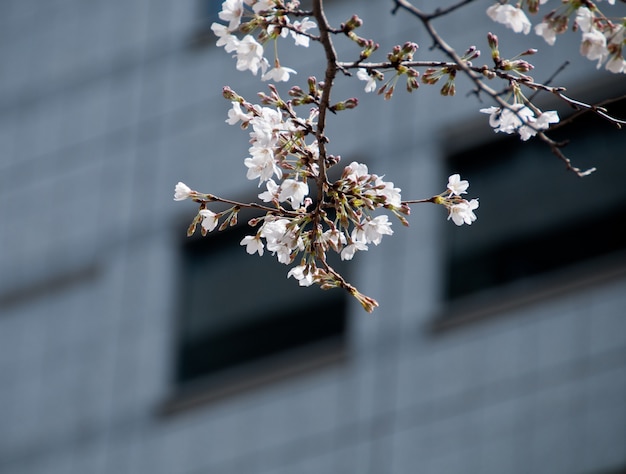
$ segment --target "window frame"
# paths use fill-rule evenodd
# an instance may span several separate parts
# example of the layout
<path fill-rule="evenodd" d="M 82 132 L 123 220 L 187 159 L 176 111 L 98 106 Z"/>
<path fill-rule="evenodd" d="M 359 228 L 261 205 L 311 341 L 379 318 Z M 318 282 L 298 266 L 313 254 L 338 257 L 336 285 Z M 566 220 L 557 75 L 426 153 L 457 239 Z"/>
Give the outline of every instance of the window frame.
<path fill-rule="evenodd" d="M 217 229 L 205 237 L 201 237 L 199 232 L 180 243 L 179 262 L 178 303 L 173 315 L 175 319 L 172 344 L 172 360 L 170 366 L 170 384 L 172 388 L 170 396 L 160 409 L 164 415 L 231 396 L 288 378 L 342 363 L 347 359 L 348 350 L 350 297 L 343 289 L 322 290 L 318 288 L 301 288 L 293 278 L 286 279 L 290 266 L 282 264 L 266 252 L 262 257 L 246 254 L 245 248 L 239 245 L 241 235 L 251 235 L 258 230 L 247 225 L 250 216 L 246 210 L 242 210 L 237 227 L 219 232 Z M 262 259 L 264 265 L 275 267 L 274 278 L 284 279 L 281 283 L 292 292 L 301 291 L 305 298 L 304 303 L 312 316 L 317 307 L 327 311 L 332 304 L 335 310 L 327 315 L 322 312 L 321 325 L 329 324 L 333 327 L 322 327 L 321 331 L 312 338 L 303 337 L 302 331 L 311 330 L 313 322 L 309 321 L 309 325 L 288 326 L 296 340 L 295 345 L 289 341 L 275 351 L 193 377 L 181 377 L 180 366 L 184 343 L 182 339 L 185 328 L 186 299 L 185 284 L 185 260 L 192 257 L 184 252 L 199 246 L 205 248 L 209 256 L 222 250 L 241 257 L 241 264 L 252 259 Z M 288 317 L 289 308 L 270 319 L 270 325 L 284 322 L 282 318 L 299 318 L 298 313 Z"/>
<path fill-rule="evenodd" d="M 626 246 L 606 253 L 575 260 L 564 266 L 557 266 L 544 273 L 538 273 L 518 279 L 514 279 L 503 285 L 488 286 L 481 290 L 455 298 L 447 298 L 445 294 L 445 280 L 450 272 L 454 271 L 453 264 L 447 263 L 449 248 L 447 239 L 443 239 L 445 243 L 440 255 L 444 270 L 442 276 L 441 307 L 432 320 L 432 330 L 438 331 L 459 326 L 471 322 L 498 315 L 526 305 L 535 304 L 548 299 L 561 297 L 571 292 L 580 291 L 593 286 L 607 283 L 616 279 L 626 278 Z M 481 130 L 473 127 L 470 134 L 467 127 L 460 131 L 462 137 L 446 140 L 446 144 L 451 144 L 455 148 L 444 150 L 445 161 L 444 168 L 451 174 L 459 171 L 452 168 L 450 158 L 464 151 L 476 151 L 495 144 L 508 141 L 516 146 L 525 147 L 530 144 L 519 143 L 519 137 L 514 136 L 504 138 L 485 133 L 483 122 L 480 122 Z M 574 181 L 571 185 L 576 185 L 577 177 L 570 171 L 566 171 L 562 162 L 552 155 L 548 147 L 544 145 L 542 154 L 546 160 L 552 160 L 552 165 L 563 170 L 564 178 Z M 619 117 L 626 112 L 626 100 L 622 99 L 621 104 L 613 104 Z M 596 117 L 591 122 L 600 122 L 596 129 L 611 129 L 610 124 Z M 574 121 L 572 129 L 587 127 L 586 122 Z M 595 157 L 595 164 L 602 170 L 602 157 Z M 554 103 L 541 106 L 542 110 L 548 110 L 555 107 Z M 620 88 L 613 83 L 616 98 L 620 96 Z M 574 136 L 571 131 L 563 130 L 564 136 Z M 465 175 L 461 172 L 463 178 L 469 179 L 472 184 L 471 176 Z M 480 225 L 480 209 L 478 209 L 479 220 L 473 225 Z M 615 138 L 620 144 L 625 138 Z M 466 229 L 452 229 L 461 233 Z M 480 197 L 480 192 L 473 188 L 474 192 Z M 582 218 L 587 218 L 590 214 L 583 214 Z M 568 155 L 568 146 L 563 151 Z M 445 235 L 451 231 L 446 228 Z M 574 157 L 575 165 L 579 164 Z"/>

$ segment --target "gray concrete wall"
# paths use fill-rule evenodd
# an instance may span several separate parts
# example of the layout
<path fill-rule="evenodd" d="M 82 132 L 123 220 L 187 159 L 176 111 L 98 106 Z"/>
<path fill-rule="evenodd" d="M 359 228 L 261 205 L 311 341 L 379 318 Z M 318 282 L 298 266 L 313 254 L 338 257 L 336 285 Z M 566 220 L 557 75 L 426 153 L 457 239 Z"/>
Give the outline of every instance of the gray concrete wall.
<path fill-rule="evenodd" d="M 354 261 L 357 286 L 382 304 L 372 316 L 351 305 L 348 357 L 345 362 L 169 416 L 158 413 L 172 395 L 171 374 L 179 247 L 194 210 L 190 203 L 172 203 L 173 186 L 179 179 L 199 189 L 238 198 L 253 196 L 257 187 L 245 179 L 246 133 L 223 123 L 229 106 L 219 93 L 225 83 L 251 99 L 260 86 L 245 74 L 237 74 L 228 55 L 214 47 L 192 49 L 188 44 L 198 26 L 195 1 L 137 0 L 128 1 L 14 0 L 0 4 L 0 173 L 0 444 L 0 472 L 9 474 L 128 473 L 290 473 L 599 473 L 626 466 L 626 281 L 623 277 L 501 312 L 490 319 L 439 332 L 431 331 L 433 319 L 447 309 L 439 298 L 443 233 L 463 231 L 444 221 L 441 208 L 415 207 L 408 230 L 394 223 L 395 235 Z M 461 83 L 458 98 L 446 99 L 424 86 L 409 99 L 401 89 L 393 102 L 362 95 L 358 111 L 331 118 L 331 147 L 347 161 L 361 159 L 402 188 L 404 198 L 428 197 L 444 186 L 444 143 L 453 131 L 473 123 L 484 125 L 484 137 L 492 137 L 475 99 L 464 99 Z M 390 2 L 328 2 L 328 16 L 338 23 L 357 11 L 374 36 L 373 22 L 380 22 L 380 41 L 387 46 L 413 38 L 427 57 L 429 44 L 410 17 L 389 15 Z M 465 18 L 477 18 L 470 26 L 456 19 L 452 43 L 460 49 L 472 43 L 486 51 L 483 38 L 487 28 L 503 32 L 482 17 L 483 5 L 473 5 Z M 363 85 L 340 80 L 335 97 L 350 96 Z M 586 80 L 570 68 L 561 77 L 579 89 Z M 544 65 L 555 65 L 559 54 L 542 46 Z M 301 83 L 319 63 L 298 69 Z M 296 59 L 286 48 L 285 58 Z"/>

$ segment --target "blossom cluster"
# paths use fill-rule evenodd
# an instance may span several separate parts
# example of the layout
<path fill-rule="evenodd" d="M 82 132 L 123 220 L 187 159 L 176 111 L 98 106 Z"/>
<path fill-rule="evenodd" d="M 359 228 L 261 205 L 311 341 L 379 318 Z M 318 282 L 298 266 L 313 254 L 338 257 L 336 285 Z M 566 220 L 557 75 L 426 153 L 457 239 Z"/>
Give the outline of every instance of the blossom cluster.
<path fill-rule="evenodd" d="M 297 1 L 285 2 L 276 2 L 272 0 L 225 0 L 218 17 L 222 20 L 228 22 L 228 26 L 215 21 L 210 27 L 218 38 L 217 46 L 222 46 L 237 59 L 236 68 L 240 71 L 250 70 L 255 76 L 260 70 L 262 81 L 270 80 L 275 82 L 288 81 L 291 74 L 296 74 L 296 70 L 281 66 L 277 56 L 273 60 L 274 67 L 270 68 L 270 63 L 264 55 L 264 42 L 291 35 L 296 45 L 305 47 L 309 46 L 309 36 L 308 31 L 317 25 L 306 16 L 301 20 L 291 22 L 288 13 L 297 11 L 299 5 Z M 256 38 L 251 33 L 256 30 L 261 30 Z M 241 32 L 246 32 L 241 38 L 237 34 Z"/>
<path fill-rule="evenodd" d="M 341 158 L 326 154 L 324 128 L 319 125 L 321 108 L 335 112 L 356 107 L 358 101 L 353 98 L 333 105 L 323 102 L 324 85 L 309 77 L 307 91 L 295 86 L 289 90 L 290 100 L 283 100 L 271 84 L 269 94 L 260 93 L 260 104 L 249 102 L 228 88 L 224 88 L 224 95 L 231 103 L 226 122 L 247 130 L 250 146 L 243 163 L 247 179 L 259 182 L 259 204 L 247 205 L 194 191 L 182 182 L 175 186 L 174 200 L 191 199 L 201 204 L 188 233 L 200 226 L 203 234 L 235 225 L 241 207 L 250 206 L 262 212 L 248 223 L 255 230 L 239 242 L 249 254 L 273 254 L 280 263 L 292 266 L 286 274 L 302 286 L 319 285 L 323 288 L 341 287 L 348 290 L 370 311 L 376 305 L 375 301 L 359 293 L 328 265 L 327 253 L 334 252 L 343 260 L 352 260 L 356 253 L 380 244 L 384 236 L 393 234 L 391 216 L 408 226 L 409 203 L 429 202 L 445 206 L 450 221 L 458 226 L 471 225 L 476 219 L 478 199 L 464 199 L 469 183 L 457 174 L 450 175 L 445 191 L 428 199 L 403 202 L 400 189 L 382 176 L 371 173 L 366 165 L 355 161 L 344 167 L 340 178 L 333 182 L 328 180 L 327 169 L 338 164 Z M 510 99 L 501 94 L 491 94 L 498 104 L 479 110 L 489 116 L 489 124 L 497 133 L 516 134 L 524 141 L 548 129 L 561 120 L 555 110 L 542 111 L 522 94 L 521 87 L 533 80 L 524 75 L 534 67 L 523 59 L 500 59 L 496 35 L 488 36 L 494 67 L 474 68 L 470 62 L 481 54 L 473 45 L 453 64 L 412 60 L 418 46 L 410 41 L 395 47 L 387 56 L 388 63 L 363 63 L 378 45 L 353 33 L 362 22 L 355 16 L 331 32 L 345 35 L 361 47 L 359 59 L 352 63 L 336 63 L 340 70 L 356 69 L 356 78 L 365 82 L 365 92 L 377 91 L 387 99 L 391 97 L 400 77 L 405 75 L 408 92 L 418 89 L 419 65 L 427 68 L 421 77 L 423 84 L 434 84 L 444 77 L 443 95 L 455 95 L 455 75 L 466 66 L 488 78 L 500 77 L 509 81 Z M 224 0 L 219 16 L 221 22 L 210 26 L 217 37 L 217 44 L 233 55 L 237 70 L 251 72 L 265 81 L 288 82 L 297 71 L 281 65 L 274 46 L 274 58 L 266 58 L 267 43 L 290 37 L 297 46 L 308 47 L 311 40 L 323 42 L 311 32 L 319 27 L 310 17 L 312 13 L 300 9 L 298 0 Z M 513 4 L 500 0 L 486 10 L 489 17 L 519 33 L 528 34 L 532 30 L 553 45 L 557 35 L 567 30 L 569 22 L 582 36 L 580 53 L 613 73 L 626 73 L 626 62 L 623 55 L 625 20 L 605 17 L 593 1 L 565 0 L 533 27 L 525 12 L 536 14 L 548 0 L 521 0 Z M 209 209 L 214 201 L 233 204 L 229 209 L 219 212 Z M 304 115 L 295 111 L 301 104 L 309 107 Z M 392 71 L 393 77 L 386 81 L 383 72 Z M 533 54 L 533 49 L 519 55 Z"/>
<path fill-rule="evenodd" d="M 459 174 L 454 174 L 449 177 L 446 192 L 432 198 L 434 203 L 444 205 L 448 210 L 448 220 L 452 220 L 458 227 L 464 224 L 471 225 L 477 218 L 474 212 L 479 206 L 479 199 L 472 199 L 469 201 L 461 197 L 462 194 L 466 194 L 469 187 L 469 181 L 461 179 Z"/>
<path fill-rule="evenodd" d="M 625 34 L 626 18 L 610 19 L 602 14 L 599 8 L 590 1 L 583 2 L 576 0 L 564 0 L 558 9 L 550 11 L 534 28 L 536 34 L 543 37 L 546 42 L 551 45 L 555 43 L 557 34 L 567 31 L 570 18 L 574 17 L 574 25 L 581 33 L 580 53 L 590 60 L 597 61 L 598 69 L 604 64 L 606 70 L 615 73 L 626 73 L 626 60 L 623 53 L 623 48 L 626 43 Z M 537 13 L 540 5 L 545 4 L 548 0 L 523 0 L 515 6 L 507 3 L 496 3 L 487 9 L 488 16 L 497 22 L 503 24 L 517 33 L 527 34 L 531 31 L 532 25 L 523 9 L 525 3 L 530 13 Z M 609 4 L 614 5 L 616 0 L 608 0 Z"/>
<path fill-rule="evenodd" d="M 326 264 L 326 252 L 333 251 L 340 255 L 341 260 L 351 260 L 357 251 L 367 251 L 369 244 L 379 245 L 385 235 L 392 235 L 391 223 L 386 215 L 373 216 L 372 211 L 383 207 L 399 217 L 403 224 L 409 225 L 403 215 L 408 215 L 411 209 L 401 199 L 401 190 L 379 176 L 370 173 L 366 164 L 353 162 L 344 168 L 341 178 L 333 184 L 320 214 L 316 215 L 305 211 L 311 201 L 296 212 L 284 212 L 278 203 L 279 193 L 274 193 L 276 208 L 267 211 L 265 215 L 251 220 L 249 224 L 254 227 L 262 223 L 255 235 L 247 235 L 240 242 L 248 254 L 263 255 L 266 249 L 278 258 L 279 263 L 291 264 L 302 254 L 301 262 L 289 271 L 287 276 L 296 278 L 301 286 L 309 286 L 316 283 L 325 288 L 340 286 L 340 276 L 334 273 Z M 431 202 L 442 205 L 448 210 L 448 217 L 458 226 L 465 224 L 470 225 L 477 219 L 474 211 L 479 205 L 477 199 L 467 200 L 461 197 L 468 189 L 470 183 L 456 174 L 449 177 L 446 191 L 423 202 Z M 217 213 L 205 208 L 204 203 L 217 200 L 214 196 L 198 193 L 180 181 L 175 188 L 174 200 L 192 199 L 203 203 L 191 228 L 193 233 L 196 224 L 200 223 L 204 233 L 215 230 L 224 214 L 231 214 L 220 228 L 224 228 L 239 210 L 237 205 L 225 212 Z M 318 266 L 318 260 L 324 263 Z"/>
<path fill-rule="evenodd" d="M 251 220 L 250 224 L 255 226 L 262 222 L 256 234 L 244 237 L 241 243 L 249 254 L 263 255 L 265 248 L 277 257 L 278 261 L 285 264 L 291 264 L 299 253 L 316 255 L 315 247 L 325 253 L 330 250 L 339 253 L 342 260 L 351 260 L 357 250 L 368 250 L 368 244 L 380 245 L 384 235 L 392 235 L 391 223 L 386 215 L 373 216 L 371 212 L 379 208 L 385 208 L 397 215 L 409 213 L 409 208 L 401 202 L 400 188 L 376 175 L 368 173 L 366 164 L 354 162 L 344 168 L 343 177 L 334 183 L 322 208 L 321 218 L 316 222 L 316 217 L 306 210 L 313 200 L 304 198 L 300 191 L 292 191 L 291 183 L 282 182 L 274 192 L 266 191 L 258 196 L 266 202 L 270 193 L 276 209 L 271 209 L 263 216 Z M 174 200 L 194 199 L 201 202 L 212 200 L 208 196 L 192 190 L 180 181 L 175 188 Z M 204 230 L 211 232 L 217 227 L 218 221 L 225 213 L 215 213 L 204 208 L 199 211 L 198 221 Z M 295 212 L 285 211 L 279 203 L 293 197 L 298 192 L 298 200 L 305 204 Z M 281 189 L 289 188 L 289 198 L 281 199 Z"/>
<path fill-rule="evenodd" d="M 307 146 L 305 137 L 313 125 L 316 112 L 312 111 L 308 118 L 302 119 L 291 116 L 292 110 L 285 104 L 284 109 L 265 107 L 249 103 L 229 89 L 225 89 L 225 95 L 233 101 L 226 122 L 232 126 L 240 122 L 243 129 L 252 128 L 249 134 L 251 146 L 249 150 L 250 156 L 243 161 L 247 169 L 246 177 L 251 180 L 259 179 L 259 186 L 265 182 L 267 191 L 258 196 L 265 202 L 288 202 L 294 210 L 299 208 L 308 194 L 307 178 L 315 177 L 318 173 L 318 168 L 315 141 Z M 273 178 L 283 182 L 278 185 Z M 275 89 L 271 89 L 275 95 Z"/>
<path fill-rule="evenodd" d="M 480 109 L 480 112 L 489 114 L 489 125 L 493 127 L 495 132 L 502 132 L 508 134 L 519 134 L 521 139 L 525 141 L 534 136 L 540 131 L 548 129 L 551 124 L 559 122 L 559 117 L 557 111 L 551 111 L 541 112 L 536 116 L 532 109 L 520 103 L 516 103 L 507 108 L 491 106 L 493 107 Z"/>

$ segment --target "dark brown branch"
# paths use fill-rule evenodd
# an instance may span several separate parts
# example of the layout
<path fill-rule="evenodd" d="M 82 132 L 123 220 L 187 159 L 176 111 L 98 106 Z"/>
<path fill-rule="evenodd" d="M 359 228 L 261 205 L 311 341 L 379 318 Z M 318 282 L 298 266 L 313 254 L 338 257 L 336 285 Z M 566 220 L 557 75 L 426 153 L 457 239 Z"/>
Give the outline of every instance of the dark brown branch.
<path fill-rule="evenodd" d="M 564 63 L 559 66 L 556 70 L 547 80 L 542 83 L 547 86 L 550 85 L 557 75 L 561 73 L 565 68 L 569 66 L 570 62 L 569 61 L 565 61 Z M 541 90 L 536 90 L 528 99 L 529 101 L 533 101 L 536 96 L 540 91 Z"/>
<path fill-rule="evenodd" d="M 196 193 L 192 199 L 195 202 L 205 203 L 208 202 L 220 202 L 226 204 L 228 204 L 242 208 L 256 209 L 271 213 L 280 212 L 281 215 L 292 217 L 298 217 L 303 214 L 296 211 L 289 211 L 281 207 L 273 208 L 256 203 L 243 203 L 228 199 L 223 198 L 210 194 L 206 194 Z"/>
<path fill-rule="evenodd" d="M 593 105 L 586 107 L 580 107 L 573 105 L 571 105 L 577 109 L 577 111 L 569 116 L 565 119 L 561 120 L 558 124 L 554 124 L 550 129 L 556 129 L 566 125 L 572 122 L 582 115 L 591 112 L 595 110 L 602 110 L 606 116 L 606 111 L 605 106 L 609 105 L 622 100 L 626 100 L 626 95 L 623 95 L 605 100 Z M 624 121 L 615 118 L 611 116 L 610 122 L 616 122 L 615 124 L 619 129 L 624 122 Z"/>
<path fill-rule="evenodd" d="M 567 170 L 574 172 L 577 176 L 582 177 L 587 176 L 596 171 L 595 167 L 590 168 L 584 171 L 577 167 L 573 166 L 571 160 L 564 155 L 560 148 L 565 145 L 554 141 L 550 138 L 543 132 L 539 132 L 537 135 L 541 140 L 549 146 L 553 154 L 565 163 Z"/>
<path fill-rule="evenodd" d="M 438 8 L 432 13 L 425 16 L 430 20 L 442 16 L 446 15 L 468 4 L 473 2 L 475 0 L 463 0 L 458 3 L 445 8 Z"/>
<path fill-rule="evenodd" d="M 519 116 L 519 114 L 512 106 L 502 99 L 496 91 L 484 83 L 482 75 L 478 75 L 475 68 L 461 59 L 453 48 L 447 44 L 434 28 L 430 21 L 433 16 L 424 12 L 405 0 L 394 0 L 395 4 L 394 12 L 399 9 L 403 9 L 418 18 L 421 22 L 436 46 L 444 52 L 475 85 L 478 92 L 482 91 L 493 98 L 502 108 L 507 108 Z M 550 92 L 577 109 L 586 109 L 613 123 L 619 127 L 626 122 L 611 116 L 603 108 L 583 103 L 570 98 L 563 93 L 565 89 L 561 87 L 551 87 L 544 84 L 536 83 L 528 78 L 514 76 L 501 70 L 489 70 L 499 77 L 536 90 L 542 90 Z M 583 171 L 573 166 L 568 158 L 564 155 L 560 149 L 562 145 L 549 138 L 544 132 L 537 130 L 537 136 L 550 147 L 551 151 L 560 159 L 565 162 L 567 169 L 573 171 L 579 176 L 585 176 L 593 172 L 595 168 Z"/>
<path fill-rule="evenodd" d="M 555 91 L 554 93 L 559 97 L 578 109 L 584 109 L 590 111 L 611 122 L 615 124 L 621 128 L 622 125 L 626 125 L 626 120 L 617 119 L 617 118 L 610 116 L 604 108 L 600 106 L 587 104 L 570 98 L 566 96 L 561 92 Z"/>
<path fill-rule="evenodd" d="M 320 174 L 318 180 L 318 205 L 321 205 L 328 182 L 326 166 L 326 145 L 327 139 L 325 135 L 325 130 L 327 113 L 330 107 L 330 97 L 332 86 L 338 70 L 337 61 L 337 55 L 329 34 L 330 28 L 323 9 L 323 0 L 314 0 L 313 5 L 313 12 L 318 24 L 320 35 L 320 41 L 323 46 L 325 53 L 327 62 L 323 87 L 319 107 L 319 112 L 316 135 L 319 151 L 318 165 Z"/>

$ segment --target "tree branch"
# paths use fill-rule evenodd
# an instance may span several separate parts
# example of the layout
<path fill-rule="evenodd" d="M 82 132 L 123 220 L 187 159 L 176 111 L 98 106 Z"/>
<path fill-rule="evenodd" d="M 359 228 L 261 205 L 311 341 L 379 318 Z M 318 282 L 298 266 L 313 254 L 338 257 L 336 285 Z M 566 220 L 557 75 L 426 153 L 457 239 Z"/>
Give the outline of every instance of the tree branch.
<path fill-rule="evenodd" d="M 426 13 L 405 0 L 395 0 L 394 14 L 398 9 L 403 9 L 419 19 L 435 44 L 441 50 L 457 65 L 457 69 L 462 71 L 475 84 L 477 91 L 481 91 L 492 97 L 501 107 L 511 110 L 524 122 L 523 117 L 493 89 L 485 84 L 481 75 L 477 75 L 477 70 L 461 58 L 451 46 L 447 44 L 429 21 L 439 15 Z M 530 78 L 514 76 L 501 70 L 486 68 L 500 78 L 523 85 L 535 90 L 544 90 L 552 93 L 577 109 L 586 109 L 613 123 L 619 127 L 626 122 L 611 116 L 603 108 L 583 103 L 570 98 L 563 93 L 565 89 L 561 87 L 553 87 L 533 82 Z M 566 164 L 567 169 L 573 171 L 579 176 L 585 176 L 593 172 L 595 168 L 583 171 L 573 166 L 570 159 L 566 157 L 560 149 L 563 145 L 556 142 L 550 138 L 542 130 L 537 130 L 537 136 L 548 145 L 553 153 Z M 462 1 L 457 6 L 461 6 L 470 1 Z M 527 125 L 532 127 L 532 123 Z"/>
<path fill-rule="evenodd" d="M 326 166 L 326 145 L 327 139 L 324 132 L 325 130 L 327 113 L 330 107 L 330 98 L 332 86 L 337 73 L 337 55 L 329 33 L 331 29 L 326 18 L 323 7 L 323 0 L 314 0 L 313 5 L 313 12 L 318 24 L 320 34 L 319 38 L 325 52 L 327 62 L 323 87 L 319 107 L 319 113 L 316 134 L 316 138 L 318 143 L 319 153 L 318 163 L 320 175 L 318 181 L 318 207 L 322 203 L 324 195 L 324 188 L 328 186 L 328 182 Z"/>

